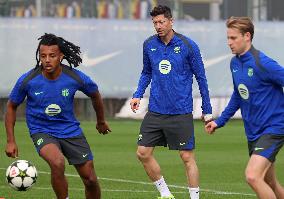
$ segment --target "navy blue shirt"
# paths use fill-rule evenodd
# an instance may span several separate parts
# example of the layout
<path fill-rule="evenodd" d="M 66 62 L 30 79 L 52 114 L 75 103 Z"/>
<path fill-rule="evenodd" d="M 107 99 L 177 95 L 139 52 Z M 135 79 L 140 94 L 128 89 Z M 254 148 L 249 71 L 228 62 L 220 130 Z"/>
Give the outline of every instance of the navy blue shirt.
<path fill-rule="evenodd" d="M 9 98 L 13 103 L 18 104 L 22 103 L 27 96 L 26 115 L 26 121 L 31 135 L 37 133 L 46 133 L 59 138 L 64 138 L 73 137 L 81 134 L 82 132 L 80 124 L 75 118 L 73 108 L 73 101 L 76 90 L 80 90 L 88 96 L 92 93 L 98 91 L 98 87 L 96 83 L 91 80 L 88 76 L 78 70 L 63 65 L 63 70 L 59 77 L 55 80 L 49 80 L 43 76 L 40 69 L 33 69 L 21 76 L 18 80 L 11 93 Z"/>
<path fill-rule="evenodd" d="M 252 46 L 250 50 L 243 55 L 233 57 L 230 66 L 233 78 L 234 90 L 228 105 L 219 118 L 215 121 L 220 128 L 229 120 L 240 107 L 246 134 L 248 140 L 252 142 L 264 134 L 271 134 L 284 135 L 284 96 L 283 92 L 284 80 L 284 68 L 275 61 L 256 49 Z"/>
<path fill-rule="evenodd" d="M 204 114 L 212 113 L 212 108 L 210 102 L 207 80 L 205 75 L 205 71 L 199 49 L 196 43 L 190 39 L 180 34 L 176 33 L 167 45 L 156 35 L 153 36 L 146 40 L 143 45 L 143 68 L 137 90 L 132 97 L 137 98 L 142 98 L 146 88 L 151 83 L 149 103 L 149 111 L 164 114 L 184 114 L 191 113 L 193 110 L 192 87 L 194 74 L 198 83 L 200 92 L 202 99 L 202 109 Z"/>

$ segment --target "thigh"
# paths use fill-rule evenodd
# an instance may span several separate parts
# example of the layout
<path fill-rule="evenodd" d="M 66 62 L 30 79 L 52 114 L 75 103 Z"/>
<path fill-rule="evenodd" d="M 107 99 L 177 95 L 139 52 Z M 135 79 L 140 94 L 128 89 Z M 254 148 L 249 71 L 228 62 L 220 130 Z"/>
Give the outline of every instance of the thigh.
<path fill-rule="evenodd" d="M 31 136 L 36 149 L 39 154 L 50 166 L 54 166 L 56 165 L 61 167 L 62 165 L 64 168 L 64 162 L 65 162 L 63 153 L 62 153 L 60 145 L 58 139 L 54 137 L 44 133 L 36 133 Z"/>
<path fill-rule="evenodd" d="M 186 114 L 182 115 L 177 115 L 169 116 L 165 121 L 164 130 L 167 142 L 170 149 L 175 150 L 193 150 L 195 147 L 195 140 L 194 133 L 193 118 L 192 114 Z"/>
<path fill-rule="evenodd" d="M 35 147 L 38 153 L 40 153 L 41 149 L 46 145 L 50 144 L 54 144 L 55 145 L 60 149 L 60 145 L 58 139 L 52 136 L 45 133 L 37 133 L 32 135 L 31 136 L 31 137 L 33 141 Z"/>
<path fill-rule="evenodd" d="M 264 178 L 267 172 L 271 166 L 272 164 L 268 159 L 262 156 L 254 154 L 252 154 L 248 162 L 246 169 L 246 176 L 255 176 L 259 178 Z"/>
<path fill-rule="evenodd" d="M 138 138 L 137 144 L 140 146 L 150 147 L 161 146 L 167 146 L 166 140 L 164 134 L 162 130 L 162 127 L 163 115 L 155 113 L 149 112 L 145 115 L 140 128 L 140 132 Z"/>
<path fill-rule="evenodd" d="M 275 160 L 276 156 L 283 145 L 284 143 L 284 136 L 275 135 L 269 134 L 265 134 L 263 135 L 255 141 L 251 142 L 248 143 L 249 151 L 249 155 L 251 155 L 253 154 L 262 156 L 266 158 L 271 162 L 273 163 Z"/>
<path fill-rule="evenodd" d="M 70 165 L 82 164 L 90 160 L 93 160 L 93 155 L 91 151 L 90 147 L 84 135 L 82 133 L 81 135 L 70 138 L 59 139 L 60 144 L 62 152 L 67 159 Z"/>

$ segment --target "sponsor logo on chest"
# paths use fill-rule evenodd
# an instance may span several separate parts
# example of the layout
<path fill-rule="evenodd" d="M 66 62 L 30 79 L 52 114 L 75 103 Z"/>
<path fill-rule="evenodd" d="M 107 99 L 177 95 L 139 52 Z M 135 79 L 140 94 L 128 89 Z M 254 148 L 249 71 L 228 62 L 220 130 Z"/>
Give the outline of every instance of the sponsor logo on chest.
<path fill-rule="evenodd" d="M 166 74 L 170 73 L 171 69 L 171 63 L 167 60 L 162 60 L 161 62 L 160 60 L 159 66 L 159 70 L 162 74 L 166 75 Z"/>

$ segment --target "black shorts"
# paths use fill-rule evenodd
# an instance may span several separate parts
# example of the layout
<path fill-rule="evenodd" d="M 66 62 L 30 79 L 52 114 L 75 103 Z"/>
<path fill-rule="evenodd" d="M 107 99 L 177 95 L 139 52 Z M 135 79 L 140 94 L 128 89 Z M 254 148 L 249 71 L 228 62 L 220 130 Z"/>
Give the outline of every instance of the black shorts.
<path fill-rule="evenodd" d="M 266 158 L 271 162 L 274 162 L 277 154 L 280 150 L 284 143 L 284 136 L 278 135 L 268 134 L 264 134 L 256 140 L 251 142 L 249 141 L 248 143 L 249 155 L 256 154 L 262 156 Z"/>
<path fill-rule="evenodd" d="M 47 134 L 43 133 L 36 133 L 31 136 L 38 153 L 39 153 L 42 147 L 48 144 L 52 143 L 56 145 L 67 159 L 70 165 L 82 164 L 89 160 L 93 160 L 93 155 L 91 151 L 90 147 L 84 135 L 82 134 L 74 137 L 68 138 L 57 138 Z"/>
<path fill-rule="evenodd" d="M 145 116 L 141 126 L 137 144 L 141 146 L 149 147 L 162 146 L 167 146 L 172 150 L 193 150 L 195 147 L 194 129 L 193 122 L 193 118 L 192 114 L 176 115 L 167 115 L 150 112 L 148 112 Z"/>

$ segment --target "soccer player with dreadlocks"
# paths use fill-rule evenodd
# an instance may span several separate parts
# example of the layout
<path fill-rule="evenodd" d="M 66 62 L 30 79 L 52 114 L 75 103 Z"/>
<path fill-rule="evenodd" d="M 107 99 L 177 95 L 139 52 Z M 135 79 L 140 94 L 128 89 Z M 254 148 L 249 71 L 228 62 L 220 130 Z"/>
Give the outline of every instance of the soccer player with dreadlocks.
<path fill-rule="evenodd" d="M 7 111 L 5 117 L 5 124 L 7 137 L 6 154 L 9 157 L 18 157 L 18 149 L 14 133 L 14 129 L 16 118 L 16 112 L 17 108 L 24 100 L 27 96 L 26 113 L 26 120 L 30 135 L 39 154 L 49 165 L 51 170 L 51 184 L 58 199 L 68 199 L 68 186 L 66 178 L 64 174 L 65 166 L 65 156 L 69 163 L 75 167 L 85 186 L 85 194 L 87 199 L 97 199 L 101 198 L 100 188 L 97 177 L 94 170 L 93 157 L 90 147 L 74 115 L 73 106 L 74 95 L 77 90 L 81 91 L 91 98 L 93 107 L 96 113 L 97 119 L 96 129 L 102 134 L 106 134 L 111 131 L 104 117 L 104 110 L 102 100 L 96 83 L 92 81 L 89 77 L 75 68 L 82 62 L 80 55 L 80 48 L 72 43 L 62 38 L 52 34 L 45 34 L 39 38 L 40 41 L 36 53 L 36 58 L 37 62 L 36 67 L 26 73 L 19 78 L 10 95 L 7 105 Z M 64 58 L 69 63 L 69 67 L 61 63 Z"/>

